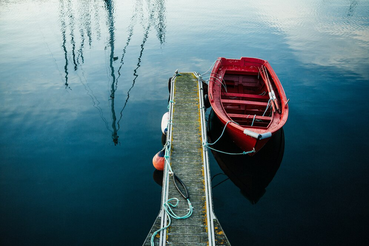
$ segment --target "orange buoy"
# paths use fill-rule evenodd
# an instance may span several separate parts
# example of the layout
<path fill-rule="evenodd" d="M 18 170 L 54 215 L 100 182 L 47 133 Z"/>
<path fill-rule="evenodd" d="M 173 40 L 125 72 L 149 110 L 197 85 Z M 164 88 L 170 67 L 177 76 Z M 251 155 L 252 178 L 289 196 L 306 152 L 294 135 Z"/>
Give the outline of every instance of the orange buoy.
<path fill-rule="evenodd" d="M 158 152 L 153 158 L 152 163 L 153 161 L 153 165 L 157 170 L 161 171 L 164 170 L 165 160 L 164 153 L 165 155 L 165 150 L 162 150 Z"/>

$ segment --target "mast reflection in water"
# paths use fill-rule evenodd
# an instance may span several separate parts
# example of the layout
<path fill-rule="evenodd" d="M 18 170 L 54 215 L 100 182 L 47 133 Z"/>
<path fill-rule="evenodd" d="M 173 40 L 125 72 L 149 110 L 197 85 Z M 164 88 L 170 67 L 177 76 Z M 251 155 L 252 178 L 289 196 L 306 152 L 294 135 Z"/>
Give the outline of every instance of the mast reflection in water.
<path fill-rule="evenodd" d="M 132 89 L 133 89 L 139 76 L 138 71 L 141 65 L 145 44 L 149 37 L 149 33 L 153 25 L 156 30 L 158 39 L 161 45 L 165 42 L 166 23 L 166 19 L 165 15 L 166 11 L 164 0 L 155 1 L 152 5 L 151 2 L 136 1 L 128 29 L 128 36 L 121 54 L 120 63 L 116 65 L 115 63 L 119 58 L 115 53 L 115 45 L 118 41 L 116 35 L 117 30 L 115 17 L 118 13 L 115 9 L 115 1 L 111 0 L 87 2 L 89 1 L 79 2 L 68 0 L 59 0 L 59 14 L 62 42 L 61 46 L 64 54 L 64 82 L 65 88 L 72 89 L 70 85 L 70 76 L 74 73 L 86 91 L 87 95 L 91 98 L 93 107 L 97 109 L 100 117 L 103 121 L 107 129 L 110 133 L 115 146 L 119 143 L 119 137 L 118 133 L 120 129 L 124 111 L 130 98 Z M 99 40 L 101 36 L 100 23 L 100 15 L 107 16 L 105 21 L 108 32 L 107 43 L 105 49 L 109 51 L 109 62 L 108 71 L 110 92 L 108 98 L 110 106 L 111 124 L 104 116 L 104 110 L 100 107 L 100 102 L 89 85 L 89 81 L 86 77 L 82 66 L 85 62 L 84 52 L 86 35 L 91 49 L 93 37 L 91 33 L 96 32 L 96 40 Z M 124 59 L 132 38 L 137 21 L 141 24 L 144 29 L 143 38 L 141 43 L 136 65 L 133 71 L 133 80 L 126 94 L 125 99 L 121 100 L 120 112 L 119 119 L 117 116 L 117 111 L 116 107 L 119 102 L 117 98 L 118 83 L 120 78 L 127 75 L 122 73 L 122 68 L 125 63 Z M 79 26 L 79 35 L 76 35 L 76 26 Z M 69 65 L 73 65 L 73 71 L 68 71 Z M 99 9 L 106 12 L 105 14 L 100 14 Z M 92 30 L 93 21 L 96 30 Z M 90 14 L 94 12 L 94 19 Z M 79 11 L 73 11 L 76 7 Z M 77 42 L 80 41 L 79 48 Z M 103 69 L 101 73 L 106 72 Z"/>
<path fill-rule="evenodd" d="M 213 175 L 213 188 L 229 179 L 238 187 L 239 187 L 243 195 L 253 204 L 257 203 L 261 197 L 265 194 L 266 188 L 274 177 L 280 166 L 283 157 L 285 142 L 283 128 L 275 134 L 263 148 L 255 156 L 243 155 L 228 155 L 213 151 L 212 152 L 219 166 L 228 177 L 224 180 L 219 182 L 214 182 L 219 174 Z M 223 126 L 213 111 L 211 110 L 208 121 L 208 142 L 215 142 L 221 134 L 223 130 Z M 214 149 L 220 150 L 231 153 L 240 153 L 242 152 L 233 142 L 225 130 L 224 134 L 214 146 L 213 144 Z"/>

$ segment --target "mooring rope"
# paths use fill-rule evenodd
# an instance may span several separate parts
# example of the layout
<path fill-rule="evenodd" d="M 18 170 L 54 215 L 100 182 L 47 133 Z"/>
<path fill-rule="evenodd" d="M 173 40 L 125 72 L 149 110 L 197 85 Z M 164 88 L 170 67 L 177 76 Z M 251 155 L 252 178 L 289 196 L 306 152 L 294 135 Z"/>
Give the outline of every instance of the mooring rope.
<path fill-rule="evenodd" d="M 207 71 L 199 75 L 202 76 L 208 73 L 213 67 L 217 60 L 215 61 L 214 61 Z"/>
<path fill-rule="evenodd" d="M 215 142 L 211 143 L 207 143 L 207 147 L 209 145 L 214 145 L 215 144 L 220 140 L 224 133 L 228 124 L 231 122 L 238 124 L 234 121 L 230 120 L 225 124 L 225 125 L 223 129 L 221 134 Z"/>
<path fill-rule="evenodd" d="M 211 150 L 224 154 L 231 155 L 245 155 L 253 153 L 255 153 L 255 149 L 254 148 L 250 151 L 245 151 L 238 153 L 233 153 L 220 150 L 212 148 L 213 147 L 208 146 L 205 144 L 204 143 L 204 147 L 206 147 Z"/>
<path fill-rule="evenodd" d="M 218 81 L 223 87 L 226 93 L 227 91 L 228 93 L 226 84 L 223 78 L 221 81 L 220 79 L 214 76 L 210 76 L 209 79 L 210 81 L 210 78 L 216 79 L 216 81 Z"/>
<path fill-rule="evenodd" d="M 237 123 L 231 120 L 229 120 L 225 125 L 221 134 L 216 141 L 212 143 L 204 142 L 203 141 L 203 146 L 209 149 L 223 154 L 232 155 L 245 155 L 253 153 L 255 153 L 255 149 L 254 148 L 250 151 L 244 151 L 240 153 L 233 153 L 220 150 L 210 147 L 210 145 L 213 145 L 217 143 L 221 138 L 224 134 L 225 130 L 227 126 L 230 122 L 237 124 Z"/>
<path fill-rule="evenodd" d="M 174 104 L 174 101 L 170 100 L 168 104 L 167 108 L 170 109 L 170 105 L 171 103 Z"/>

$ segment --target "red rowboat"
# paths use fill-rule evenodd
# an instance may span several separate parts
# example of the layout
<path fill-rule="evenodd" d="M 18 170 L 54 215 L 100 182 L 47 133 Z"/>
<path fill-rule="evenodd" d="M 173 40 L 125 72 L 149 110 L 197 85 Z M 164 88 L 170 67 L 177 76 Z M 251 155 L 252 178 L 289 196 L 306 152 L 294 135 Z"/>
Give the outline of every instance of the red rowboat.
<path fill-rule="evenodd" d="M 234 142 L 244 151 L 252 155 L 259 151 L 268 141 L 273 134 L 283 127 L 287 120 L 288 116 L 288 102 L 283 88 L 277 76 L 267 61 L 255 58 L 242 57 L 241 59 L 233 59 L 219 58 L 216 62 L 211 73 L 209 83 L 209 97 L 210 103 L 214 111 L 228 132 L 232 137 Z"/>

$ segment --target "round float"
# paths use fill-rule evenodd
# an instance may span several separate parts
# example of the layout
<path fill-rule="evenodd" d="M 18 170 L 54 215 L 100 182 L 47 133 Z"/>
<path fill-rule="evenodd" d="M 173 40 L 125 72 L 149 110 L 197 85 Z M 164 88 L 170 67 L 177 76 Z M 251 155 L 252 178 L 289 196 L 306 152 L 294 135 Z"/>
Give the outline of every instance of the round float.
<path fill-rule="evenodd" d="M 153 158 L 152 163 L 153 161 L 153 165 L 157 170 L 161 171 L 164 170 L 165 160 L 165 156 L 164 158 L 165 152 L 165 150 L 162 150 L 158 152 Z"/>

